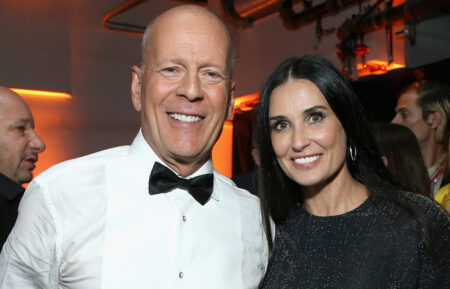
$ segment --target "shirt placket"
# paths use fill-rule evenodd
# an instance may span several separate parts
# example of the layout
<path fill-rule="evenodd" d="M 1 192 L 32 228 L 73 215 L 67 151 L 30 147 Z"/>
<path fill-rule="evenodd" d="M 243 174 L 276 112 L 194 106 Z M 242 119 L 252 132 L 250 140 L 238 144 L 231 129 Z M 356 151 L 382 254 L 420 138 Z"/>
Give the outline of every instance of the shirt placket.
<path fill-rule="evenodd" d="M 173 288 L 186 288 L 186 283 L 190 283 L 189 280 L 193 277 L 189 269 L 190 267 L 192 247 L 194 243 L 192 230 L 192 226 L 194 221 L 192 218 L 192 210 L 196 207 L 195 199 L 192 198 L 186 190 L 176 189 L 173 193 L 178 215 L 175 222 L 176 230 L 175 239 L 174 241 L 175 255 L 173 266 L 173 276 L 170 277 L 174 279 Z"/>

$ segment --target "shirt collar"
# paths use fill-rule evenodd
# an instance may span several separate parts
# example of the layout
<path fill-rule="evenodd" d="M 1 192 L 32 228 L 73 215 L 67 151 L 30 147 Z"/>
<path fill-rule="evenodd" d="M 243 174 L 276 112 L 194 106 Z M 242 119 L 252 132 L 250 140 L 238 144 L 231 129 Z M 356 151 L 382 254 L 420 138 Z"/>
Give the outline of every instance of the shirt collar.
<path fill-rule="evenodd" d="M 160 159 L 152 149 L 143 136 L 141 128 L 137 135 L 132 143 L 130 147 L 129 152 L 130 157 L 134 163 L 138 166 L 141 173 L 142 177 L 148 180 L 150 174 L 154 164 L 154 162 L 158 162 L 167 167 L 174 172 L 177 176 L 181 177 L 179 174 L 166 165 L 166 163 Z M 185 178 L 189 179 L 203 174 L 209 174 L 214 172 L 211 159 L 209 159 L 205 164 L 200 167 L 197 171 Z M 214 180 L 214 186 L 213 191 L 211 197 L 216 200 L 219 201 L 219 194 L 217 190 L 216 180 Z M 146 184 L 148 188 L 148 181 L 147 180 Z"/>
<path fill-rule="evenodd" d="M 10 201 L 11 201 L 23 193 L 25 189 L 21 186 L 7 177 L 1 173 L 0 174 L 0 195 L 1 195 Z"/>

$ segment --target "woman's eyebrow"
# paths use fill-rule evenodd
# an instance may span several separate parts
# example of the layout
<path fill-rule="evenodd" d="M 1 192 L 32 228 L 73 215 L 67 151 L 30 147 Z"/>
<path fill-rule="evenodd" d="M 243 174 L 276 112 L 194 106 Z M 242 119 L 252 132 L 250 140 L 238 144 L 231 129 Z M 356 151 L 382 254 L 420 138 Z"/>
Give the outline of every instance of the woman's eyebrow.
<path fill-rule="evenodd" d="M 327 110 L 328 108 L 326 106 L 320 105 L 316 105 L 318 106 L 314 106 L 307 109 L 302 113 L 305 115 L 306 115 L 314 111 L 321 109 Z"/>

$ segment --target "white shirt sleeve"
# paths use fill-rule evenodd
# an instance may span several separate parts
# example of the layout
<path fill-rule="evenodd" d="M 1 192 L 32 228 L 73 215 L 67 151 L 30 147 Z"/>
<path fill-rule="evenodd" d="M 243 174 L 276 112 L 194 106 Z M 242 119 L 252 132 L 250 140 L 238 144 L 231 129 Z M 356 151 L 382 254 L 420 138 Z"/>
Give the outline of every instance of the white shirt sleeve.
<path fill-rule="evenodd" d="M 43 288 L 47 289 L 58 288 L 58 277 L 57 236 L 57 227 L 54 206 L 50 201 L 48 193 L 45 192 L 45 188 L 39 186 L 38 182 L 32 182 L 27 189 L 20 203 L 17 221 L 4 246 L 0 258 L 0 289 L 14 289 Z"/>

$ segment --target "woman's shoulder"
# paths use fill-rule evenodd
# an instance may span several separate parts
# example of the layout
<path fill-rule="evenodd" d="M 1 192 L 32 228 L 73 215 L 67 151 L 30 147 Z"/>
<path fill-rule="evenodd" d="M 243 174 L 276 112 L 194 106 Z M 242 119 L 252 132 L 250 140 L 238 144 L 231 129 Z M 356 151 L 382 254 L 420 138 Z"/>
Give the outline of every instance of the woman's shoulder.
<path fill-rule="evenodd" d="M 437 252 L 441 259 L 440 263 L 444 263 L 448 266 L 450 266 L 450 217 L 446 211 L 436 201 L 421 195 L 412 193 L 403 193 L 403 198 L 408 202 L 414 205 L 415 209 L 420 213 L 426 226 L 423 227 L 428 231 L 427 238 L 429 240 L 424 240 L 433 251 Z"/>
<path fill-rule="evenodd" d="M 410 192 L 401 192 L 401 196 L 405 201 L 409 203 L 415 207 L 417 211 L 421 212 L 424 216 L 433 219 L 441 219 L 443 223 L 448 225 L 450 228 L 450 221 L 449 216 L 439 203 L 432 199 L 419 194 L 414 193 Z"/>

